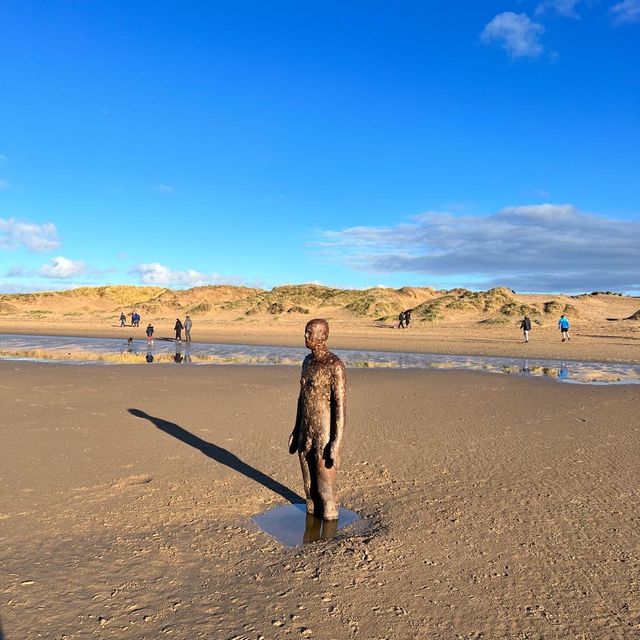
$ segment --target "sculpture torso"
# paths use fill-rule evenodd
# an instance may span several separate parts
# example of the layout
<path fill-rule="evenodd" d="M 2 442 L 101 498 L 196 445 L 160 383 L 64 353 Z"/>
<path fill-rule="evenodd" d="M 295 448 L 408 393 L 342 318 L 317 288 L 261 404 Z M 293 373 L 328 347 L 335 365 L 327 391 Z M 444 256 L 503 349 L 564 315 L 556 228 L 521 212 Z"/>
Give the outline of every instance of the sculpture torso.
<path fill-rule="evenodd" d="M 300 428 L 299 451 L 309 452 L 313 448 L 318 456 L 322 457 L 324 449 L 330 440 L 332 424 L 332 415 L 334 411 L 336 384 L 343 384 L 344 376 L 344 363 L 334 354 L 328 351 L 317 357 L 312 353 L 308 355 L 303 362 L 301 380 L 302 411 Z"/>

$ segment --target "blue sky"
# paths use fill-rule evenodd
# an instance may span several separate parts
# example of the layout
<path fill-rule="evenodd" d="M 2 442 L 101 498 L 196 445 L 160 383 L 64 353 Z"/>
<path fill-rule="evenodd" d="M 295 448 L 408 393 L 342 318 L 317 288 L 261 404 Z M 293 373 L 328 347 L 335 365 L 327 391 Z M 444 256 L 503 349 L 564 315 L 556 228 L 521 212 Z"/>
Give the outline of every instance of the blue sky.
<path fill-rule="evenodd" d="M 640 0 L 558 0 L 437 3 L 427 2 L 173 1 L 125 2 L 4 0 L 0 7 L 0 292 L 122 283 L 183 287 L 226 282 L 270 287 L 286 283 L 312 282 L 351 287 L 416 285 L 483 288 L 501 283 L 522 291 L 576 292 L 600 289 L 640 292 Z"/>

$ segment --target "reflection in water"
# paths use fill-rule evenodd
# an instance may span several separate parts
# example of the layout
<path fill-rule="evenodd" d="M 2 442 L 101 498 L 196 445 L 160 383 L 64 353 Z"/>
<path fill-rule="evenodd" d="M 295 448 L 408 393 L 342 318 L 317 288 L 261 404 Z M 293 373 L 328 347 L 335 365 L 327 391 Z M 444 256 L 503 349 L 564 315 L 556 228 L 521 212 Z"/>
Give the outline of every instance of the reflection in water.
<path fill-rule="evenodd" d="M 303 543 L 306 544 L 322 540 L 332 539 L 336 534 L 338 530 L 338 520 L 324 520 L 308 513 L 305 522 L 305 530 L 303 538 Z"/>
<path fill-rule="evenodd" d="M 360 519 L 359 514 L 341 507 L 339 509 L 339 519 L 331 521 L 322 519 L 306 514 L 306 504 L 290 504 L 273 508 L 263 513 L 252 517 L 253 521 L 266 533 L 285 546 L 295 546 L 334 538 L 339 530 L 345 528 Z"/>
<path fill-rule="evenodd" d="M 117 363 L 172 362 L 181 364 L 190 363 L 195 365 L 212 364 L 299 365 L 308 352 L 305 348 L 201 343 L 181 343 L 159 338 L 155 343 L 149 343 L 146 353 L 137 351 L 134 344 L 123 344 L 121 339 L 88 338 L 18 335 L 0 335 L 0 359 L 78 363 Z M 501 358 L 497 357 L 388 352 L 335 349 L 336 353 L 349 368 L 405 368 L 467 370 L 551 378 L 560 382 L 597 384 L 640 383 L 640 365 L 608 362 L 572 362 L 537 359 Z"/>

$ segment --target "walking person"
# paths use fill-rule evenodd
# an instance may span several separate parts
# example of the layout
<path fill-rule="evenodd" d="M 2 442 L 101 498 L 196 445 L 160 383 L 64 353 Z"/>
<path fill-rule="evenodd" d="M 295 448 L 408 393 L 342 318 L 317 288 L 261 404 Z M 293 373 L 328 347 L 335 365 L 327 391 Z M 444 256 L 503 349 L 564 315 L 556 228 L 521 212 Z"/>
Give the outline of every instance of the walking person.
<path fill-rule="evenodd" d="M 529 333 L 531 329 L 531 322 L 529 317 L 526 314 L 520 324 L 520 328 L 523 332 L 525 344 L 529 342 Z"/>
<path fill-rule="evenodd" d="M 146 332 L 148 345 L 152 345 L 153 343 L 153 339 L 154 329 L 153 324 L 149 323 L 146 329 Z"/>
<path fill-rule="evenodd" d="M 405 328 L 405 313 L 404 311 L 399 314 L 399 321 L 397 327 L 398 328 Z"/>
<path fill-rule="evenodd" d="M 187 315 L 184 323 L 185 335 L 185 340 L 190 342 L 191 340 L 191 336 L 190 332 L 192 327 L 192 321 L 189 315 Z"/>
<path fill-rule="evenodd" d="M 563 314 L 562 314 L 558 322 L 558 326 L 561 332 L 562 342 L 565 342 L 565 340 L 570 341 L 569 331 L 570 325 L 568 318 Z"/>
<path fill-rule="evenodd" d="M 181 341 L 181 337 L 183 328 L 183 325 L 180 319 L 176 319 L 176 322 L 174 327 L 175 333 L 175 340 L 177 341 Z"/>
<path fill-rule="evenodd" d="M 122 312 L 119 319 L 120 321 L 120 327 L 125 327 L 126 325 L 126 315 Z"/>
<path fill-rule="evenodd" d="M 409 328 L 409 326 L 411 319 L 412 309 L 409 309 L 404 311 L 405 328 Z"/>

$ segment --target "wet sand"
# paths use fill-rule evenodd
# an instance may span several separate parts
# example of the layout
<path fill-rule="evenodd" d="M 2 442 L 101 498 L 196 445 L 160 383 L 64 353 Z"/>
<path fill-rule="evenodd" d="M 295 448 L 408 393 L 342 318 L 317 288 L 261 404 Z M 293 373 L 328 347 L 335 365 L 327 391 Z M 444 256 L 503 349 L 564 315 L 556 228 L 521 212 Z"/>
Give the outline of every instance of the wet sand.
<path fill-rule="evenodd" d="M 517 323 L 507 326 L 480 325 L 476 323 L 415 323 L 407 330 L 395 329 L 388 325 L 360 319 L 353 322 L 331 320 L 331 348 L 426 353 L 497 356 L 501 357 L 604 361 L 640 363 L 640 321 L 574 323 L 572 330 L 572 342 L 562 343 L 556 326 L 534 327 L 531 333 L 531 343 L 525 344 Z M 193 341 L 231 344 L 301 346 L 304 326 L 310 316 L 299 319 L 284 319 L 278 322 L 261 319 L 237 323 L 194 320 Z M 145 342 L 145 323 L 136 328 L 128 326 L 123 328 L 108 323 L 77 321 L 64 323 L 46 320 L 13 321 L 3 316 L 0 320 L 0 333 L 48 335 L 132 338 Z M 172 326 L 155 322 L 156 338 L 173 338 Z"/>
<path fill-rule="evenodd" d="M 257 528 L 249 517 L 274 505 L 287 504 L 302 492 L 298 464 L 285 447 L 294 417 L 299 371 L 292 367 L 99 367 L 0 362 L 1 439 L 0 458 L 0 617 L 5 640 L 106 638 L 139 639 L 379 638 L 636 638 L 640 632 L 640 504 L 637 475 L 640 446 L 640 393 L 637 387 L 566 386 L 549 381 L 450 371 L 349 371 L 349 397 L 345 455 L 340 477 L 341 504 L 364 518 L 336 539 L 301 547 L 284 548 Z"/>

